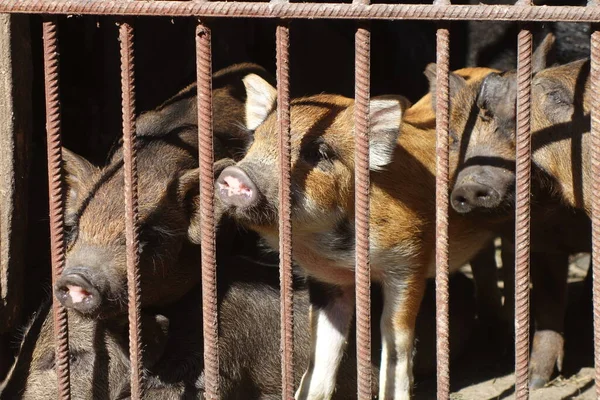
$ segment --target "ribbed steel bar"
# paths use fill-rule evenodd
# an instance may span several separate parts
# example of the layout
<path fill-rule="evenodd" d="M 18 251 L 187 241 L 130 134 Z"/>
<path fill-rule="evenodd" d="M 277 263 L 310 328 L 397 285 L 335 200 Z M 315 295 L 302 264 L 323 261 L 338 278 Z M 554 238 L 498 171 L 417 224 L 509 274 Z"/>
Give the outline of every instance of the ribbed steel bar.
<path fill-rule="evenodd" d="M 448 27 L 441 27 L 437 30 L 436 109 L 436 245 L 436 343 L 437 365 L 437 399 L 448 399 L 450 392 L 449 346 L 449 288 L 448 221 L 449 201 L 448 197 L 449 183 L 449 138 L 448 134 L 449 124 L 449 33 Z"/>
<path fill-rule="evenodd" d="M 122 98 L 123 130 L 124 187 L 125 209 L 126 260 L 127 266 L 129 329 L 129 341 L 131 372 L 131 399 L 142 399 L 144 392 L 144 385 L 141 334 L 141 297 L 139 261 L 138 201 L 138 187 L 136 145 L 134 60 L 134 34 L 133 27 L 130 22 L 121 22 L 119 29 L 119 34 L 121 57 L 121 76 Z"/>
<path fill-rule="evenodd" d="M 596 398 L 600 398 L 600 196 L 596 195 L 600 192 L 600 97 L 596 94 L 600 93 L 600 32 L 595 25 L 591 37 L 591 69 L 590 73 L 591 83 L 591 103 L 592 107 L 591 112 L 591 165 L 592 187 L 592 210 L 592 237 L 593 297 L 594 331 L 595 371 Z M 598 2 L 590 2 L 590 7 L 599 7 Z"/>
<path fill-rule="evenodd" d="M 289 25 L 283 22 L 276 27 L 277 101 L 277 117 L 279 129 L 279 226 L 281 309 L 281 345 L 282 399 L 289 400 L 294 399 L 293 327 L 292 250 L 291 197 L 290 191 L 291 173 L 290 115 L 289 86 Z"/>
<path fill-rule="evenodd" d="M 371 44 L 371 33 L 369 24 L 362 21 L 357 29 L 355 36 L 355 95 L 354 116 L 355 138 L 355 264 L 356 326 L 357 368 L 357 388 L 359 400 L 372 399 L 371 364 L 371 301 L 370 297 L 371 291 L 369 241 L 369 198 L 370 186 L 369 153 L 369 138 L 370 120 L 369 116 Z M 357 0 L 365 4 L 369 0 Z"/>
<path fill-rule="evenodd" d="M 43 35 L 44 69 L 48 169 L 50 227 L 52 278 L 53 288 L 65 265 L 64 218 L 62 166 L 61 125 L 59 88 L 59 60 L 57 32 L 58 28 L 56 20 L 52 18 L 43 21 Z M 62 400 L 70 400 L 70 382 L 68 324 L 67 312 L 58 301 L 54 295 L 52 308 L 54 335 L 56 345 L 55 349 L 56 369 L 58 380 L 58 398 Z"/>
<path fill-rule="evenodd" d="M 515 240 L 516 244 L 515 255 L 515 376 L 515 391 L 517 400 L 528 399 L 529 395 L 528 385 L 529 381 L 528 367 L 529 361 L 529 288 L 530 238 L 530 196 L 531 174 L 531 149 L 530 110 L 532 67 L 532 32 L 527 28 L 521 30 L 518 36 L 517 111 L 516 152 L 516 227 Z"/>
<path fill-rule="evenodd" d="M 176 16 L 217 17 L 307 18 L 342 19 L 388 19 L 443 20 L 540 21 L 600 22 L 600 10 L 582 7 L 562 6 L 538 6 L 526 7 L 519 5 L 514 6 L 498 5 L 439 5 L 417 4 L 383 4 L 365 5 L 361 4 L 297 3 L 256 3 L 219 1 L 207 2 L 154 1 L 148 0 L 132 1 L 110 0 L 0 0 L 0 13 L 84 14 L 105 15 Z"/>
<path fill-rule="evenodd" d="M 212 93 L 211 29 L 200 22 L 196 29 L 197 94 L 198 110 L 198 130 L 200 182 L 201 236 L 202 292 L 204 355 L 205 399 L 214 400 L 220 399 L 219 388 L 218 324 L 217 294 L 216 253 L 215 220 L 214 215 L 214 177 Z"/>

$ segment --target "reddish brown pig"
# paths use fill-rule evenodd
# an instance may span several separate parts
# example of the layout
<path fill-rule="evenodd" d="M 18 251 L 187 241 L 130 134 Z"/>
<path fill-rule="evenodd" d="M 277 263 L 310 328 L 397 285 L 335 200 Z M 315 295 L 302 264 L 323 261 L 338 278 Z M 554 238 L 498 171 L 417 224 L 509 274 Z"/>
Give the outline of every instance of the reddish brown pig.
<path fill-rule="evenodd" d="M 199 281 L 199 241 L 197 120 L 195 86 L 184 90 L 157 109 L 138 117 L 138 148 L 137 153 L 140 238 L 140 262 L 143 305 L 167 304 L 178 299 Z M 55 294 L 63 305 L 88 315 L 105 315 L 124 311 L 127 299 L 124 223 L 122 151 L 118 150 L 105 167 L 97 168 L 84 159 L 64 149 L 63 154 L 68 189 L 66 203 L 67 251 L 65 268 L 55 287 Z M 238 158 L 251 138 L 245 125 L 244 104 L 246 94 L 242 78 L 251 73 L 270 79 L 259 66 L 242 64 L 215 73 L 213 81 L 215 149 L 215 160 L 225 157 Z M 237 229 L 223 229 L 224 243 L 230 242 L 237 233 Z"/>
<path fill-rule="evenodd" d="M 589 211 L 589 204 L 585 202 L 589 188 L 589 113 L 587 95 L 589 65 L 588 61 L 578 61 L 565 66 L 543 69 L 552 63 L 553 37 L 549 35 L 536 50 L 533 57 L 534 77 L 532 83 L 532 127 L 533 153 L 531 273 L 533 285 L 532 300 L 536 326 L 530 366 L 531 387 L 540 387 L 549 381 L 556 364 L 560 370 L 562 364 L 564 341 L 563 337 L 567 287 L 568 253 L 590 251 L 590 223 L 584 213 L 573 208 L 577 207 Z M 451 205 L 460 213 L 482 219 L 506 220 L 499 231 L 507 241 L 512 241 L 514 233 L 515 137 L 516 98 L 517 92 L 516 71 L 503 72 L 488 70 L 488 74 L 484 79 L 468 82 L 456 75 L 452 76 L 450 129 L 455 141 L 452 153 L 458 172 L 451 196 Z"/>
<path fill-rule="evenodd" d="M 435 263 L 435 119 L 428 98 L 409 108 L 406 100 L 400 96 L 374 97 L 370 103 L 371 228 L 370 233 L 372 280 L 382 284 L 385 302 L 381 325 L 383 343 L 379 391 L 379 399 L 409 399 L 413 380 L 412 361 L 415 320 L 423 294 L 426 277 L 433 275 Z M 336 95 L 318 95 L 294 100 L 291 107 L 292 179 L 291 187 L 294 258 L 308 276 L 313 287 L 320 289 L 320 294 L 312 297 L 311 328 L 314 352 L 296 395 L 297 399 L 328 399 L 334 394 L 336 373 L 340 364 L 354 310 L 354 167 L 353 100 Z M 277 172 L 278 132 L 275 113 L 276 89 L 259 77 L 250 74 L 244 80 L 248 95 L 246 107 L 248 128 L 254 130 L 254 140 L 245 157 L 234 166 L 224 169 L 216 183 L 217 193 L 230 214 L 239 222 L 260 233 L 273 248 L 278 248 Z M 483 225 L 453 216 L 450 228 L 450 263 L 453 270 L 468 261 L 491 239 L 491 235 Z"/>

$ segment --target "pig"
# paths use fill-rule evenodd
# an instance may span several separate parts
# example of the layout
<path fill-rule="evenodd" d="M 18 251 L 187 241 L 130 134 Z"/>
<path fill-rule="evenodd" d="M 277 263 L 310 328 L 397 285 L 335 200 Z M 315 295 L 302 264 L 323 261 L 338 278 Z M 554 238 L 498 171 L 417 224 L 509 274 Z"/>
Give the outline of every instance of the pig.
<path fill-rule="evenodd" d="M 137 156 L 138 168 L 139 223 L 142 306 L 166 304 L 174 302 L 199 282 L 200 249 L 198 161 L 196 87 L 192 86 L 185 89 L 155 110 L 141 115 L 137 120 L 138 146 Z M 54 288 L 55 295 L 64 306 L 89 316 L 106 317 L 126 311 L 127 298 L 124 220 L 122 151 L 119 147 L 110 158 L 106 166 L 99 168 L 64 148 L 63 153 L 66 188 L 66 265 Z M 241 78 L 251 73 L 271 79 L 258 65 L 240 64 L 215 73 L 213 87 L 215 160 L 219 166 L 240 157 L 250 139 L 249 132 L 245 127 L 245 88 Z M 239 234 L 235 227 L 223 220 L 218 240 L 228 247 Z M 219 252 L 227 253 L 232 249 L 220 247 Z"/>
<path fill-rule="evenodd" d="M 435 268 L 435 117 L 429 99 L 423 99 L 411 107 L 403 96 L 373 97 L 370 102 L 370 154 L 371 204 L 370 209 L 371 279 L 383 286 L 384 308 L 381 320 L 382 342 L 379 399 L 409 399 L 413 381 L 412 360 L 415 320 L 423 294 L 426 278 L 433 276 Z M 293 247 L 293 258 L 308 277 L 309 283 L 319 295 L 311 299 L 310 325 L 312 345 L 315 350 L 296 395 L 296 399 L 328 399 L 334 394 L 336 373 L 340 364 L 354 310 L 354 167 L 353 100 L 341 96 L 323 94 L 293 100 L 291 104 L 291 179 Z M 259 233 L 272 248 L 278 248 L 278 195 L 277 170 L 278 132 L 275 111 L 276 89 L 258 76 L 250 75 L 244 78 L 248 95 L 246 106 L 248 128 L 254 131 L 254 139 L 243 159 L 222 171 L 215 184 L 217 193 L 227 213 L 241 224 Z M 450 216 L 450 264 L 453 271 L 468 261 L 493 238 L 485 225 L 459 217 L 453 212 Z"/>
<path fill-rule="evenodd" d="M 222 399 L 279 399 L 281 395 L 279 340 L 279 305 L 278 270 L 271 266 L 233 256 L 220 265 L 221 274 L 218 284 L 220 390 Z M 147 309 L 142 313 L 142 327 L 147 399 L 203 398 L 204 388 L 201 289 L 197 285 L 181 299 L 157 313 Z M 86 318 L 71 309 L 68 313 L 72 397 L 79 399 L 121 399 L 130 397 L 129 381 L 130 373 L 127 340 L 127 317 L 119 316 L 109 320 Z M 54 350 L 53 321 L 49 304 L 45 304 L 25 329 L 18 358 L 9 376 L 0 386 L 0 399 L 55 399 L 57 390 L 57 378 L 54 367 Z M 468 343 L 475 316 L 473 302 L 473 283 L 461 273 L 450 279 L 451 311 L 451 354 L 455 357 L 460 355 Z M 309 306 L 309 290 L 300 278 L 294 283 L 294 335 L 295 383 L 299 383 L 310 357 Z M 435 332 L 430 329 L 435 322 L 435 286 L 429 281 L 417 324 L 418 349 L 414 370 L 421 375 L 435 373 Z M 340 371 L 335 399 L 356 399 L 356 364 L 354 348 L 350 347 Z M 381 292 L 375 287 L 373 299 L 373 315 L 381 315 Z M 373 345 L 378 348 L 378 326 L 373 325 Z M 375 383 L 377 368 L 375 364 L 373 368 Z"/>
<path fill-rule="evenodd" d="M 71 397 L 77 399 L 100 399 L 117 398 L 122 387 L 128 383 L 130 372 L 127 344 L 128 327 L 126 317 L 109 321 L 89 319 L 74 311 L 68 311 L 71 384 Z M 34 316 L 29 324 L 25 327 L 17 359 L 0 387 L 0 399 L 57 399 L 57 377 L 55 367 L 55 347 L 52 312 L 49 301 L 46 301 Z M 144 315 L 142 322 L 144 326 L 143 336 L 147 357 L 147 367 L 156 361 L 150 356 L 161 353 L 166 343 L 165 317 L 160 315 L 152 316 Z"/>
<path fill-rule="evenodd" d="M 547 68 L 554 60 L 554 37 L 548 34 L 533 54 L 532 109 L 532 143 L 533 157 L 532 174 L 531 277 L 533 284 L 532 298 L 534 318 L 536 325 L 530 365 L 530 387 L 535 388 L 544 386 L 549 380 L 556 365 L 560 371 L 564 354 L 564 324 L 569 254 L 590 251 L 590 241 L 589 200 L 589 130 L 588 83 L 589 61 L 576 61 L 563 66 Z M 516 71 L 501 72 L 489 69 L 484 78 L 467 82 L 456 74 L 451 75 L 451 105 L 450 130 L 453 137 L 452 155 L 457 171 L 451 195 L 451 204 L 456 211 L 471 218 L 506 221 L 498 224 L 498 231 L 508 243 L 514 241 L 515 161 Z M 433 75 L 434 67 L 429 67 L 429 76 Z M 505 286 L 512 290 L 513 283 Z"/>

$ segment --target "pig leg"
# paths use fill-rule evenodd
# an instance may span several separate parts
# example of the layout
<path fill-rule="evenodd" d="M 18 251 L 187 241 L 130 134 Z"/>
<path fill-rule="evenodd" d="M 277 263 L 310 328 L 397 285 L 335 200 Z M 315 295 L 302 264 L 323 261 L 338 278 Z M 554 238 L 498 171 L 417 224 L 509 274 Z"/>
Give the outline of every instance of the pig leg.
<path fill-rule="evenodd" d="M 299 388 L 295 395 L 296 400 L 323 400 L 330 399 L 334 393 L 338 368 L 343 357 L 344 352 L 354 311 L 354 286 L 347 286 L 343 287 L 323 284 L 309 280 L 309 288 L 311 307 L 310 311 L 311 351 L 309 365 L 301 380 Z"/>
<path fill-rule="evenodd" d="M 409 400 L 413 381 L 412 361 L 413 357 L 415 324 L 420 305 L 425 289 L 425 280 L 424 276 L 412 276 L 401 281 L 391 279 L 383 284 L 384 298 L 384 304 L 381 322 L 382 344 L 382 354 L 380 374 L 379 400 Z"/>
<path fill-rule="evenodd" d="M 564 352 L 564 340 L 563 336 L 567 297 L 568 254 L 564 253 L 555 254 L 539 253 L 531 252 L 531 270 L 533 287 L 532 294 L 532 301 L 535 324 L 536 325 L 530 363 L 530 387 L 534 389 L 543 387 L 549 381 L 556 365 L 561 371 Z"/>

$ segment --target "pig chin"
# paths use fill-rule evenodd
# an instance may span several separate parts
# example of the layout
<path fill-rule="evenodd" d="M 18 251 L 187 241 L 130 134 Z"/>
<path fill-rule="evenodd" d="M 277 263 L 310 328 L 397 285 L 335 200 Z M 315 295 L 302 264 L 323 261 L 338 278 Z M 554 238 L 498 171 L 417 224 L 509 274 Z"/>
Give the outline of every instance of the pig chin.
<path fill-rule="evenodd" d="M 276 226 L 278 222 L 278 215 L 275 207 L 265 201 L 263 201 L 256 205 L 251 207 L 228 206 L 225 212 L 243 225 L 257 227 L 267 227 Z"/>

